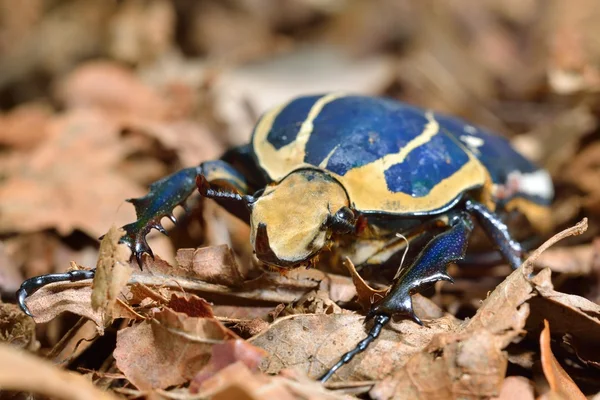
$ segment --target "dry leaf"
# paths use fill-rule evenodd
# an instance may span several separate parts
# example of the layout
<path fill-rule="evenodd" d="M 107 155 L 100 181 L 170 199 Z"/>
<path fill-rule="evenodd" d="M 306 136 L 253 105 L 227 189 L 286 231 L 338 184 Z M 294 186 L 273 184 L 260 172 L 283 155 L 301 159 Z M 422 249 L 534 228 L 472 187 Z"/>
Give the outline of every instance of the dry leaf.
<path fill-rule="evenodd" d="M 495 397 L 491 400 L 534 400 L 535 398 L 534 389 L 532 383 L 527 379 L 523 377 L 515 376 L 508 376 L 504 381 L 500 393 L 498 397 Z"/>
<path fill-rule="evenodd" d="M 389 288 L 379 290 L 371 288 L 357 272 L 354 265 L 350 259 L 346 258 L 344 261 L 344 265 L 350 274 L 357 293 L 358 299 L 357 301 L 365 311 L 369 310 L 377 303 L 384 298 L 389 290 Z"/>
<path fill-rule="evenodd" d="M 544 328 L 540 337 L 541 358 L 542 366 L 544 373 L 552 391 L 551 398 L 570 400 L 582 400 L 586 399 L 585 395 L 581 392 L 577 386 L 558 362 L 554 356 L 551 349 L 550 327 L 548 321 L 544 319 Z"/>
<path fill-rule="evenodd" d="M 40 343 L 36 339 L 35 324 L 33 320 L 22 312 L 19 307 L 13 304 L 8 304 L 0 302 L 0 341 L 11 345 L 16 348 L 22 348 L 26 350 L 35 351 L 40 347 Z"/>
<path fill-rule="evenodd" d="M 223 400 L 227 399 L 254 400 L 268 400 L 272 399 L 283 400 L 301 400 L 305 399 L 324 400 L 340 400 L 348 398 L 328 391 L 319 383 L 305 378 L 300 381 L 257 373 L 253 373 L 241 361 L 230 365 L 211 378 L 205 381 L 198 389 L 198 397 Z"/>
<path fill-rule="evenodd" d="M 251 371 L 257 371 L 260 363 L 267 354 L 264 350 L 256 347 L 241 339 L 229 340 L 221 344 L 215 344 L 212 349 L 210 362 L 195 375 L 190 385 L 190 391 L 195 394 L 204 382 L 226 367 L 237 362 L 241 362 Z"/>
<path fill-rule="evenodd" d="M 124 150 L 119 139 L 119 126 L 104 114 L 90 110 L 79 110 L 54 118 L 48 125 L 48 139 L 20 161 L 12 170 L 4 171 L 7 177 L 0 186 L 0 232 L 29 232 L 55 228 L 61 235 L 68 235 L 75 229 L 79 229 L 95 239 L 105 233 L 111 221 L 117 224 L 129 222 L 124 215 L 117 218 L 115 211 L 125 198 L 141 196 L 144 192 L 138 185 L 118 174 L 114 169 L 123 156 Z"/>
<path fill-rule="evenodd" d="M 110 324 L 113 320 L 114 308 L 118 298 L 122 290 L 126 285 L 132 273 L 129 263 L 131 252 L 127 245 L 118 242 L 125 232 L 122 228 L 117 229 L 113 226 L 104 237 L 100 245 L 97 265 L 93 282 L 91 304 L 94 311 L 100 311 L 104 316 L 104 320 L 106 325 Z"/>
<path fill-rule="evenodd" d="M 271 356 L 260 366 L 263 371 L 270 374 L 278 373 L 283 369 L 293 367 L 302 371 L 312 377 L 320 376 L 346 352 L 352 349 L 366 334 L 363 317 L 350 314 L 317 315 L 307 314 L 299 314 L 278 319 L 266 330 L 249 340 L 253 344 L 266 350 Z M 422 327 L 410 321 L 406 320 L 391 325 L 392 329 L 384 329 L 378 339 L 370 346 L 368 351 L 358 356 L 336 374 L 337 379 L 350 380 L 373 380 L 382 378 L 398 367 L 404 364 L 411 356 L 425 347 L 437 333 L 450 332 L 458 328 L 457 320 L 449 315 L 428 323 L 428 327 Z"/>
<path fill-rule="evenodd" d="M 96 387 L 87 379 L 79 374 L 74 372 L 61 370 L 49 362 L 0 342 L 0 386 L 3 390 L 12 391 L 21 391 L 35 393 L 55 399 L 75 400 L 84 399 L 115 400 L 117 397 Z"/>
<path fill-rule="evenodd" d="M 166 307 L 161 311 L 156 313 L 153 319 L 145 321 L 131 327 L 120 330 L 117 335 L 117 345 L 113 354 L 117 366 L 132 384 L 142 390 L 158 389 L 181 384 L 192 379 L 197 372 L 207 363 L 210 357 L 212 346 L 228 339 L 236 339 L 235 335 L 216 320 L 212 318 L 191 317 L 184 313 L 176 312 Z"/>
<path fill-rule="evenodd" d="M 241 285 L 245 280 L 241 273 L 234 255 L 230 248 L 226 245 L 215 246 L 192 249 L 178 249 L 176 259 L 179 267 L 185 270 L 189 270 L 189 276 L 194 276 L 198 279 L 210 283 L 219 284 L 231 287 L 235 287 Z"/>

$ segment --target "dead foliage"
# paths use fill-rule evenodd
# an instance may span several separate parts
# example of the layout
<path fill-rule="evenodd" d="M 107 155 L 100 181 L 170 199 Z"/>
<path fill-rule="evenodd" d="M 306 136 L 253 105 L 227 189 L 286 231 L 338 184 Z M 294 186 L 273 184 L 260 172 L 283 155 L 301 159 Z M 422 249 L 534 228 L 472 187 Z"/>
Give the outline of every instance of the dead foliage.
<path fill-rule="evenodd" d="M 600 394 L 600 141 L 598 92 L 600 88 L 600 6 L 594 0 L 548 1 L 489 0 L 444 2 L 395 0 L 250 2 L 241 0 L 178 2 L 27 0 L 23 6 L 0 0 L 0 295 L 0 386 L 9 399 L 27 392 L 44 398 L 293 399 L 577 399 Z M 503 265 L 450 266 L 456 284 L 440 283 L 412 300 L 423 326 L 401 318 L 390 323 L 367 351 L 357 356 L 324 386 L 314 380 L 366 336 L 365 312 L 386 294 L 386 284 L 361 277 L 351 263 L 281 273 L 260 268 L 248 243 L 249 228 L 212 202 L 194 197 L 188 201 L 189 214 L 176 208 L 177 225 L 162 221 L 171 236 L 151 234 L 148 241 L 157 257 L 144 256 L 143 269 L 130 260 L 130 250 L 117 242 L 124 231 L 114 228 L 134 220 L 133 208 L 123 200 L 143 196 L 149 183 L 177 170 L 219 157 L 227 148 L 247 142 L 256 119 L 265 109 L 297 95 L 337 90 L 391 96 L 417 105 L 461 116 L 507 136 L 516 148 L 549 171 L 557 189 L 550 220 L 544 221 L 557 236 L 536 237 L 521 219 L 510 220 L 514 235 L 530 247 L 530 259 L 516 272 Z M 26 300 L 34 320 L 16 308 L 14 293 L 23 278 L 70 269 L 89 269 L 96 266 L 95 280 L 54 283 L 39 290 Z"/>

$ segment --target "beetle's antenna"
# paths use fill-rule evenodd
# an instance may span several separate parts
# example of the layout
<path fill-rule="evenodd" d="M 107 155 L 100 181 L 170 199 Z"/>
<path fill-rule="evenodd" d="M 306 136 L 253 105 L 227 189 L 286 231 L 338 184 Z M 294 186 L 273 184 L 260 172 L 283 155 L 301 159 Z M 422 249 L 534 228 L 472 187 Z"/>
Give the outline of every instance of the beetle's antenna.
<path fill-rule="evenodd" d="M 402 267 L 404 263 L 407 252 L 408 254 L 410 244 L 408 239 L 403 235 L 400 233 L 396 233 L 397 238 L 402 238 L 406 242 L 406 246 L 403 255 L 398 269 L 393 279 L 396 280 L 399 276 L 402 270 Z"/>
<path fill-rule="evenodd" d="M 385 314 L 378 314 L 374 316 L 374 323 L 367 337 L 357 344 L 355 348 L 344 354 L 338 362 L 334 365 L 323 375 L 319 379 L 320 383 L 325 383 L 340 368 L 345 364 L 349 363 L 356 355 L 364 351 L 379 335 L 383 327 L 389 322 L 391 317 Z"/>

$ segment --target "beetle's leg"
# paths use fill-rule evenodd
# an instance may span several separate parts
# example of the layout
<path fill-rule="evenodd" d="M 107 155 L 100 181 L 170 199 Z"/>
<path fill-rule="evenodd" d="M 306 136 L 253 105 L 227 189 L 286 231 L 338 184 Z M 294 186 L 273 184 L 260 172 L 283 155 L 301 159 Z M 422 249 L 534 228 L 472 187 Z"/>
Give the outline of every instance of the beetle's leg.
<path fill-rule="evenodd" d="M 497 247 L 504 258 L 511 266 L 514 269 L 518 268 L 522 263 L 523 250 L 521 244 L 513 240 L 508 231 L 507 227 L 499 217 L 482 204 L 469 199 L 465 200 L 465 208 L 470 214 L 474 215 L 477 220 L 486 233 Z"/>
<path fill-rule="evenodd" d="M 228 189 L 242 200 L 250 200 L 251 196 L 240 196 L 240 193 L 247 193 L 246 179 L 229 164 L 221 160 L 204 162 L 199 166 L 181 170 L 152 184 L 149 192 L 145 197 L 127 200 L 135 205 L 137 217 L 136 221 L 123 227 L 126 233 L 120 240 L 131 248 L 132 252 L 141 268 L 142 262 L 142 253 L 149 253 L 152 257 L 152 252 L 146 241 L 146 236 L 152 228 L 167 233 L 159 221 L 165 216 L 176 222 L 172 212 L 175 207 L 183 204 L 196 188 L 196 177 L 200 176 L 206 180 L 209 188 L 220 188 L 220 193 L 226 193 Z M 25 280 L 18 291 L 17 296 L 20 307 L 28 315 L 32 316 L 25 304 L 25 299 L 39 288 L 50 283 L 65 281 L 76 281 L 93 278 L 95 270 L 77 270 L 65 273 L 43 275 Z M 210 197 L 210 193 L 205 193 Z"/>
<path fill-rule="evenodd" d="M 126 200 L 133 204 L 136 210 L 137 220 L 123 227 L 126 233 L 120 241 L 128 245 L 141 267 L 142 263 L 142 256 L 145 252 L 152 256 L 152 252 L 146 240 L 146 235 L 154 228 L 166 235 L 166 231 L 159 221 L 166 216 L 176 223 L 173 211 L 176 206 L 183 204 L 196 188 L 196 177 L 201 176 L 208 182 L 226 182 L 241 193 L 247 193 L 246 179 L 229 164 L 221 160 L 205 162 L 198 166 L 181 170 L 152 184 L 148 194 L 140 198 Z"/>
<path fill-rule="evenodd" d="M 66 281 L 75 282 L 93 278 L 95 274 L 95 269 L 93 270 L 74 270 L 64 273 L 56 273 L 43 275 L 25 280 L 21 285 L 17 293 L 17 300 L 20 307 L 27 315 L 32 316 L 32 315 L 25 303 L 25 299 L 31 294 L 40 288 L 51 283 Z"/>
<path fill-rule="evenodd" d="M 390 291 L 382 301 L 369 312 L 367 319 L 374 319 L 374 324 L 367 338 L 358 344 L 354 349 L 347 353 L 329 370 L 320 379 L 321 383 L 327 381 L 340 367 L 349 362 L 357 354 L 365 350 L 370 343 L 375 340 L 381 330 L 393 315 L 405 315 L 421 325 L 420 319 L 414 314 L 412 304 L 411 295 L 423 288 L 441 280 L 453 282 L 446 269 L 448 263 L 458 261 L 464 257 L 467 247 L 469 235 L 473 228 L 473 224 L 468 214 L 462 210 L 449 216 L 449 229 L 433 238 L 420 253 L 412 265 L 401 271 Z"/>

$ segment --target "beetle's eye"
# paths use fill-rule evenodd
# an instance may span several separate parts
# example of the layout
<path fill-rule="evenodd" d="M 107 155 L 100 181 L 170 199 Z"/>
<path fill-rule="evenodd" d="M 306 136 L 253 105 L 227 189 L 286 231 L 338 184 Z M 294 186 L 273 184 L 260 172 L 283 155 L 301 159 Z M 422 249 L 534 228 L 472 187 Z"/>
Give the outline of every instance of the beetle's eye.
<path fill-rule="evenodd" d="M 348 207 L 345 206 L 340 209 L 331 217 L 330 221 L 330 225 L 333 229 L 335 231 L 339 233 L 348 233 L 354 230 L 356 221 L 355 213 Z"/>

